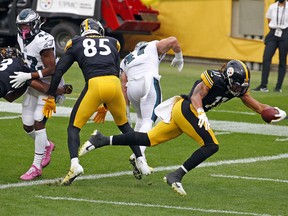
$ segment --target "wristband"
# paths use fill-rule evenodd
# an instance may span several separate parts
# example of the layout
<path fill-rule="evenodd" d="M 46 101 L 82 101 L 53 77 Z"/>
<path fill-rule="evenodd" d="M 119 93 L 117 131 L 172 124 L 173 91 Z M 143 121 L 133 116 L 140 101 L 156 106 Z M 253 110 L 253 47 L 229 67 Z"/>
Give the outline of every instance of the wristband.
<path fill-rule="evenodd" d="M 178 59 L 183 58 L 182 51 L 181 51 L 177 53 L 175 53 L 175 57 Z"/>
<path fill-rule="evenodd" d="M 36 71 L 38 72 L 39 78 L 43 78 L 43 75 L 41 70 Z"/>
<path fill-rule="evenodd" d="M 202 108 L 198 108 L 197 111 L 198 114 L 204 113 L 204 109 Z"/>

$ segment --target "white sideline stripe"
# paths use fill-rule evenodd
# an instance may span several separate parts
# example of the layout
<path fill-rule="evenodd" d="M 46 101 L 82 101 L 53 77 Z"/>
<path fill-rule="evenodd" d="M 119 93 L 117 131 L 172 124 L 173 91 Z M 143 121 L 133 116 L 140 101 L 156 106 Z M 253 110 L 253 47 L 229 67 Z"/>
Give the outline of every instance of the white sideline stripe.
<path fill-rule="evenodd" d="M 267 156 L 251 158 L 247 158 L 234 160 L 227 160 L 212 162 L 205 162 L 199 165 L 197 168 L 218 166 L 235 164 L 252 163 L 264 161 L 268 161 L 275 160 L 284 159 L 288 158 L 288 153 L 284 154 L 281 154 L 273 156 Z M 24 182 L 16 183 L 4 184 L 0 185 L 0 189 L 12 188 L 15 187 L 21 187 L 39 185 L 50 184 L 54 184 L 59 181 L 63 179 L 61 178 L 55 178 L 57 179 L 52 179 Z M 126 175 L 131 175 L 133 171 L 122 171 L 124 172 L 119 172 L 107 174 L 103 174 L 89 175 L 81 176 L 75 179 L 75 181 L 82 180 L 89 180 L 116 177 Z M 173 170 L 177 169 L 181 165 L 174 165 L 176 166 L 162 167 L 158 167 L 154 168 L 154 172 L 158 172 L 162 171 Z"/>
<path fill-rule="evenodd" d="M 258 178 L 254 177 L 238 176 L 227 175 L 217 174 L 211 174 L 212 177 L 226 178 L 239 179 L 251 180 L 266 181 L 271 181 L 275 182 L 288 183 L 288 180 L 273 179 L 267 178 Z"/>
<path fill-rule="evenodd" d="M 276 141 L 280 141 L 280 142 L 284 141 L 288 141 L 288 138 L 276 138 L 275 142 Z"/>
<path fill-rule="evenodd" d="M 214 131 L 220 131 L 240 133 L 251 134 L 257 134 L 277 136 L 287 137 L 288 126 L 282 126 L 270 124 L 256 124 L 241 122 L 225 121 L 221 121 L 211 120 L 209 121 Z M 11 107 L 11 103 L 5 102 L 1 102 L 0 100 L 0 111 L 15 113 L 21 113 L 21 104 L 19 103 L 15 103 Z M 57 109 L 56 107 L 57 113 L 53 116 L 69 117 L 71 112 L 72 108 L 57 106 Z M 109 121 L 113 121 L 112 115 L 108 112 L 106 116 L 106 120 Z M 136 119 L 136 115 L 135 113 L 131 113 L 131 118 L 133 123 L 135 123 Z M 93 119 L 94 115 L 90 118 Z"/>
<path fill-rule="evenodd" d="M 0 120 L 12 119 L 21 118 L 21 115 L 16 115 L 18 116 L 8 116 L 0 117 Z"/>
<path fill-rule="evenodd" d="M 60 201 L 58 200 L 71 201 L 82 202 L 97 203 L 113 205 L 128 206 L 152 207 L 155 208 L 173 209 L 191 211 L 205 212 L 212 213 L 221 213 L 230 214 L 243 215 L 262 216 L 271 216 L 268 214 L 262 214 L 246 212 L 231 211 L 225 210 L 204 209 L 199 208 L 187 207 L 172 206 L 155 204 L 142 203 L 124 202 L 119 202 L 100 200 L 84 199 L 80 198 L 66 197 L 60 197 L 42 196 L 38 196 L 36 195 L 35 197 L 43 199 L 55 200 Z"/>

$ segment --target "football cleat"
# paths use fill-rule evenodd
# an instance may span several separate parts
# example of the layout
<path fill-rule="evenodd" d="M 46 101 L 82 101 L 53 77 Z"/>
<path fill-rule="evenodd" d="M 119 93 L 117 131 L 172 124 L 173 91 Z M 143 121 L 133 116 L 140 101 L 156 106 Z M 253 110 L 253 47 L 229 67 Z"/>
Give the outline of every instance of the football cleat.
<path fill-rule="evenodd" d="M 81 156 L 82 156 L 90 151 L 94 150 L 95 148 L 94 144 L 93 146 L 89 141 L 86 141 L 81 147 L 79 150 L 79 151 L 78 155 Z"/>
<path fill-rule="evenodd" d="M 133 173 L 134 177 L 138 180 L 141 180 L 142 179 L 142 175 L 140 170 L 138 169 L 136 165 L 136 161 L 135 157 L 132 158 L 131 156 L 129 160 L 130 162 L 130 163 L 133 167 Z"/>
<path fill-rule="evenodd" d="M 88 141 L 93 145 L 94 145 L 95 148 L 99 148 L 105 146 L 105 145 L 109 145 L 110 139 L 111 138 L 107 137 L 100 133 L 100 131 L 96 130 L 94 130 L 91 137 L 90 137 Z"/>
<path fill-rule="evenodd" d="M 182 185 L 181 181 L 175 174 L 175 173 L 171 172 L 173 173 L 171 173 L 167 175 L 163 178 L 164 182 L 165 182 L 172 187 L 172 189 L 176 192 L 181 196 L 186 196 L 187 194 L 184 189 Z"/>
<path fill-rule="evenodd" d="M 152 170 L 151 169 L 148 165 L 145 158 L 142 156 L 141 156 L 137 158 L 136 161 L 136 165 L 137 167 L 143 175 L 150 175 Z"/>
<path fill-rule="evenodd" d="M 42 175 L 42 169 L 38 169 L 36 166 L 32 165 L 27 172 L 23 174 L 20 178 L 22 180 L 28 181 L 31 180 L 36 179 L 34 178 L 38 177 Z"/>
<path fill-rule="evenodd" d="M 41 164 L 42 168 L 44 168 L 48 165 L 49 165 L 51 158 L 51 154 L 53 150 L 54 152 L 55 147 L 54 143 L 50 141 L 49 140 L 50 146 L 46 146 L 45 149 L 45 150 L 42 160 Z"/>
<path fill-rule="evenodd" d="M 60 185 L 68 186 L 71 185 L 74 180 L 79 176 L 83 174 L 84 174 L 84 170 L 82 166 L 80 164 L 76 164 L 78 165 L 71 166 L 69 171 L 67 175 L 65 176 Z"/>

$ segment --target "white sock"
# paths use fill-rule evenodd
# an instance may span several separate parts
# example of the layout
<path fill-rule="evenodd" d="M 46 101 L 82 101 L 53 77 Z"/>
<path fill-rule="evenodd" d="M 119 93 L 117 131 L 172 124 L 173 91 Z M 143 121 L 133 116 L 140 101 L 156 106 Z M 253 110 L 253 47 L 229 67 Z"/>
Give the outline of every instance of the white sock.
<path fill-rule="evenodd" d="M 47 138 L 46 129 L 43 129 L 35 131 L 35 151 L 33 165 L 37 167 L 39 169 L 41 169 L 41 163 L 45 149 L 47 141 Z"/>
<path fill-rule="evenodd" d="M 77 165 L 79 165 L 79 160 L 76 156 L 75 158 L 72 158 L 71 161 L 71 167 Z"/>
<path fill-rule="evenodd" d="M 50 146 L 50 144 L 49 140 L 47 140 L 46 144 L 46 148 L 48 146 Z"/>
<path fill-rule="evenodd" d="M 34 130 L 30 132 L 26 132 L 28 136 L 29 136 L 33 139 L 35 139 L 35 130 Z"/>

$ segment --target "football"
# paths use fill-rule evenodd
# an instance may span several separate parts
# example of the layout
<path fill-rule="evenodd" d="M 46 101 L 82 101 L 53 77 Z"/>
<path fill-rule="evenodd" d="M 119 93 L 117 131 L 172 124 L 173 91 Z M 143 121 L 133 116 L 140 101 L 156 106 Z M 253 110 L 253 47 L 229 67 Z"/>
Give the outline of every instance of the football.
<path fill-rule="evenodd" d="M 265 108 L 261 113 L 261 116 L 264 121 L 268 123 L 269 123 L 273 120 L 277 119 L 277 117 L 275 117 L 275 114 L 278 114 L 278 111 L 273 107 L 269 107 Z"/>

